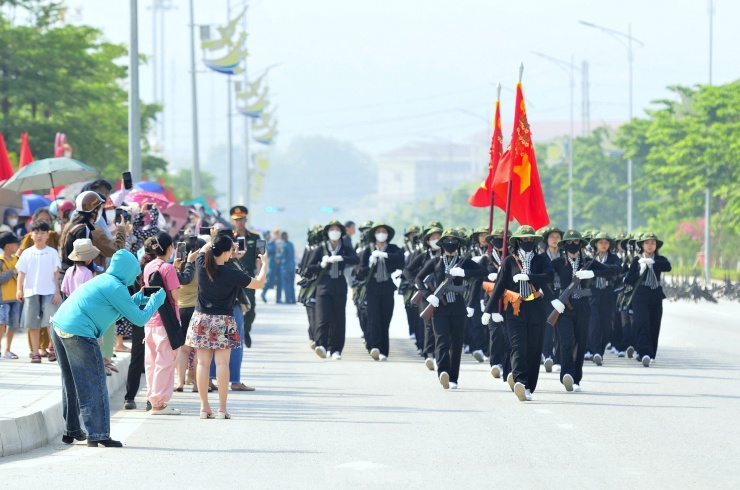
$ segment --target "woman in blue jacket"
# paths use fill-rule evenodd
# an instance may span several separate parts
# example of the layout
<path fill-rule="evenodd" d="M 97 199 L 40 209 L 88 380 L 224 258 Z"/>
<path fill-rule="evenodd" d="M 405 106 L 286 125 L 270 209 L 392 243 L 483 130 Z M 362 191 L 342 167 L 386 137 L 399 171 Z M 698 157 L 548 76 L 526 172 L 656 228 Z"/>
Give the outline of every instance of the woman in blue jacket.
<path fill-rule="evenodd" d="M 51 332 L 62 376 L 63 415 L 65 420 L 65 428 L 62 442 L 72 444 L 75 439 L 81 441 L 87 439 L 87 446 L 123 447 L 121 442 L 110 439 L 110 412 L 105 370 L 98 341 L 110 326 L 124 317 L 141 328 L 164 302 L 166 295 L 162 289 L 147 299 L 142 291 L 130 296 L 128 289 L 135 281 L 140 271 L 139 263 L 132 253 L 119 249 L 113 256 L 108 270 L 80 287 L 61 305 L 51 320 L 52 327 Z M 80 414 L 87 430 L 87 435 L 80 426 Z"/>

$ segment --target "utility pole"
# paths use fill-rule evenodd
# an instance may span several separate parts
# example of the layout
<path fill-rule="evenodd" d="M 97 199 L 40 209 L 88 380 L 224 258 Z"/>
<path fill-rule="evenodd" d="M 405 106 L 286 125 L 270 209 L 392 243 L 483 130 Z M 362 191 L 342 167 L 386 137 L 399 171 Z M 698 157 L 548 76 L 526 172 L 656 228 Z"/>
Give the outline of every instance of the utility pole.
<path fill-rule="evenodd" d="M 705 287 L 709 288 L 711 277 L 710 248 L 710 244 L 711 236 L 710 231 L 711 209 L 710 169 L 707 166 L 706 173 L 707 180 L 705 194 L 705 219 L 704 242 L 704 265 Z M 713 28 L 714 6 L 714 0 L 708 0 L 709 13 L 709 85 L 712 86 L 713 56 Z"/>
<path fill-rule="evenodd" d="M 251 201 L 251 184 L 250 167 L 251 163 L 250 152 L 250 131 L 251 117 L 244 117 L 244 137 L 245 159 L 243 167 L 244 169 L 244 180 L 243 184 L 244 188 L 244 196 L 243 200 L 245 206 L 249 209 Z M 248 62 L 245 56 L 244 63 L 243 80 L 244 90 L 249 90 L 248 79 Z M 242 19 L 244 32 L 247 32 L 247 13 L 245 12 Z"/>
<path fill-rule="evenodd" d="M 586 136 L 590 134 L 591 131 L 590 126 L 590 105 L 589 82 L 589 66 L 588 62 L 584 60 L 581 66 L 582 92 L 582 135 Z"/>
<path fill-rule="evenodd" d="M 228 202 L 228 207 L 233 206 L 234 201 L 233 198 L 234 168 L 233 161 L 233 148 L 232 125 L 232 76 L 228 74 L 227 81 L 227 129 L 228 151 L 228 190 L 227 194 Z M 227 23 L 231 22 L 231 1 L 227 0 Z"/>
<path fill-rule="evenodd" d="M 189 13 L 191 32 L 191 79 L 192 111 L 193 149 L 192 176 L 192 191 L 193 197 L 197 197 L 201 195 L 200 176 L 199 151 L 198 134 L 197 88 L 196 83 L 195 54 L 195 30 L 196 26 L 194 20 L 194 0 L 189 0 Z"/>
<path fill-rule="evenodd" d="M 130 0 L 130 36 L 129 59 L 129 142 L 129 168 L 134 182 L 140 182 L 142 177 L 141 162 L 141 123 L 140 108 L 139 85 L 139 69 L 138 30 L 138 0 Z"/>

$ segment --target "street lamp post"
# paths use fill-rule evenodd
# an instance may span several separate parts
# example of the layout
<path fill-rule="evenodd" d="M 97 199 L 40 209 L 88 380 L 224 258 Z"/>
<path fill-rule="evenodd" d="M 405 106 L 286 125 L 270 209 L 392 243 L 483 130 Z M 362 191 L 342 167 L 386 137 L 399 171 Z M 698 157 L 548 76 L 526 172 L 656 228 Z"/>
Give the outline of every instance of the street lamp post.
<path fill-rule="evenodd" d="M 628 60 L 629 92 L 629 121 L 633 116 L 633 43 L 637 43 L 641 48 L 645 44 L 634 38 L 631 32 L 631 24 L 628 24 L 628 31 L 625 33 L 584 21 L 578 21 L 585 26 L 597 29 L 614 38 L 627 47 Z M 628 182 L 627 205 L 627 222 L 628 232 L 632 232 L 633 226 L 633 163 L 630 157 L 628 161 L 627 178 Z"/>
<path fill-rule="evenodd" d="M 201 195 L 199 153 L 198 128 L 197 93 L 195 59 L 195 32 L 196 26 L 194 20 L 194 11 L 193 0 L 189 0 L 189 10 L 191 33 L 191 44 L 190 48 L 191 54 L 191 92 L 192 114 L 193 142 L 192 183 L 192 191 L 193 197 L 197 197 Z"/>
<path fill-rule="evenodd" d="M 129 104 L 129 170 L 134 182 L 140 181 L 142 176 L 141 163 L 141 123 L 140 108 L 139 85 L 139 65 L 138 34 L 138 0 L 130 0 L 130 37 L 129 60 L 129 96 L 128 100 Z"/>
<path fill-rule="evenodd" d="M 569 153 L 568 157 L 569 163 L 568 209 L 568 229 L 574 229 L 573 218 L 573 171 L 574 159 L 573 155 L 574 147 L 574 100 L 575 78 L 575 71 L 581 69 L 575 66 L 572 55 L 570 62 L 558 59 L 535 51 L 534 54 L 550 61 L 562 68 L 568 70 L 570 75 L 570 124 L 569 147 Z"/>

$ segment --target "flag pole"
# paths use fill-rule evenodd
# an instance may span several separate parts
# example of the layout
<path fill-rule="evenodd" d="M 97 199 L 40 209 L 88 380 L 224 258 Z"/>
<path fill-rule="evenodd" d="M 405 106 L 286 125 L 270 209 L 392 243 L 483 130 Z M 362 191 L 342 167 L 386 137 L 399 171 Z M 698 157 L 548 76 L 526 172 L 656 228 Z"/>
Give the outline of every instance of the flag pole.
<path fill-rule="evenodd" d="M 512 180 L 513 166 L 510 166 L 510 174 L 508 177 L 508 181 L 506 205 L 504 235 L 504 246 L 502 252 L 502 266 L 508 250 L 508 243 L 509 227 L 511 207 L 511 198 L 513 185 Z M 519 68 L 519 83 L 521 83 L 524 67 L 522 62 Z M 510 142 L 510 145 L 514 146 L 516 142 Z M 518 124 L 518 121 L 514 121 L 514 125 Z"/>
<path fill-rule="evenodd" d="M 494 205 L 495 195 L 492 184 L 491 186 L 491 201 L 489 215 L 489 227 L 488 231 L 490 235 L 493 229 Z M 497 86 L 497 100 L 496 105 L 499 106 L 500 102 L 501 86 L 500 81 Z M 496 131 L 496 122 L 494 119 L 494 134 Z M 490 252 L 490 245 L 489 250 Z"/>

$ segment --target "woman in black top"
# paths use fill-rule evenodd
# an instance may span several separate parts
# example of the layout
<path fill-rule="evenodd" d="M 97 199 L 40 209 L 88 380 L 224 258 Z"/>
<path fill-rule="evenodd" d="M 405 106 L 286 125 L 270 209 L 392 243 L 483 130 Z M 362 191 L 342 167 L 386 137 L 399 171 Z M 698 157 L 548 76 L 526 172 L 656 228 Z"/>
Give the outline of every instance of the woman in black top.
<path fill-rule="evenodd" d="M 396 288 L 390 274 L 404 267 L 404 253 L 397 245 L 389 243 L 393 238 L 395 233 L 393 228 L 382 223 L 376 223 L 368 232 L 370 242 L 361 253 L 359 266 L 356 274 L 357 280 L 365 282 L 365 297 L 368 321 L 367 325 L 366 346 L 372 358 L 377 361 L 385 361 L 389 353 L 389 330 L 394 308 L 394 293 Z"/>
<path fill-rule="evenodd" d="M 458 252 L 465 239 L 456 230 L 448 230 L 441 234 L 442 247 L 444 254 L 427 262 L 416 277 L 417 288 L 423 292 L 429 305 L 436 307 L 432 319 L 432 325 L 436 342 L 436 357 L 439 380 L 444 389 L 457 388 L 467 314 L 467 310 L 463 294 L 468 288 L 464 284 L 464 279 L 474 280 L 487 274 L 486 270 L 471 259 L 460 257 Z M 433 289 L 439 288 L 443 281 L 450 279 L 454 289 L 447 290 L 441 297 L 437 297 L 424 281 L 431 273 Z"/>
<path fill-rule="evenodd" d="M 620 272 L 622 266 L 621 261 L 617 255 L 611 252 L 615 245 L 614 241 L 610 235 L 604 232 L 600 232 L 593 237 L 590 243 L 593 250 L 593 260 L 608 267 L 609 271 L 590 281 L 592 295 L 589 301 L 591 310 L 589 333 L 588 350 L 591 354 L 591 360 L 598 365 L 602 365 L 606 346 L 610 342 L 615 347 L 620 340 L 613 335 L 614 329 L 616 306 L 615 279 Z"/>
<path fill-rule="evenodd" d="M 542 239 L 531 226 L 523 225 L 509 238 L 509 245 L 513 248 L 512 254 L 507 256 L 499 270 L 495 288 L 487 304 L 482 320 L 486 325 L 490 319 L 496 322 L 504 322 L 504 312 L 511 347 L 512 376 L 508 382 L 520 401 L 529 401 L 537 385 L 545 324 L 546 320 L 545 305 L 541 292 L 548 282 L 552 282 L 553 270 L 548 257 L 544 254 L 535 254 L 535 247 Z M 519 312 L 515 311 L 515 302 L 511 300 L 513 295 L 520 295 Z M 500 299 L 504 299 L 504 311 L 498 311 Z"/>
<path fill-rule="evenodd" d="M 341 237 L 347 233 L 343 224 L 336 220 L 332 221 L 324 227 L 324 235 L 327 239 L 313 251 L 308 261 L 306 268 L 308 274 L 317 278 L 316 295 L 316 334 L 314 339 L 316 343 L 315 352 L 320 358 L 330 358 L 335 353 L 334 359 L 340 358 L 345 343 L 347 287 L 344 271 L 345 266 L 351 266 L 359 263 L 359 259 L 354 249 L 343 242 Z"/>
<path fill-rule="evenodd" d="M 223 419 L 231 418 L 226 408 L 229 383 L 229 370 L 230 348 L 240 346 L 241 341 L 235 320 L 233 308 L 240 288 L 260 289 L 264 286 L 267 270 L 267 253 L 258 256 L 260 267 L 259 273 L 253 278 L 247 273 L 225 265 L 234 252 L 234 241 L 228 234 L 217 234 L 211 243 L 202 247 L 196 259 L 196 271 L 198 282 L 198 292 L 195 310 L 188 329 L 186 345 L 196 349 L 198 362 L 197 377 L 197 384 L 201 401 L 200 418 L 214 418 L 208 399 L 209 368 L 215 352 L 216 372 L 219 396 L 219 405 L 218 418 Z"/>

